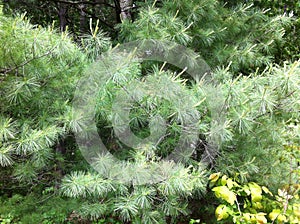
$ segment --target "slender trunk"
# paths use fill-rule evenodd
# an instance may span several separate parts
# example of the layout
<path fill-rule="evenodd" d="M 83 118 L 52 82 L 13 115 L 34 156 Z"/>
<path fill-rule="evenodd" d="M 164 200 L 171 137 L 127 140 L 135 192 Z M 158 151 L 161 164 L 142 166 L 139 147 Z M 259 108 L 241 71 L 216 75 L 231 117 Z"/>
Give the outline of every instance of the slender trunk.
<path fill-rule="evenodd" d="M 86 13 L 84 11 L 85 6 L 86 5 L 82 4 L 80 6 L 80 33 L 83 34 L 86 32 L 87 20 Z"/>
<path fill-rule="evenodd" d="M 120 4 L 119 0 L 114 0 L 115 9 L 116 19 L 117 23 L 121 23 L 122 22 L 120 16 L 121 13 Z"/>
<path fill-rule="evenodd" d="M 94 0 L 95 6 L 93 8 L 93 14 L 98 18 L 102 18 L 106 23 L 106 19 L 105 16 L 103 16 L 102 8 L 104 8 L 103 5 L 103 3 L 106 3 L 104 2 L 108 0 Z"/>
<path fill-rule="evenodd" d="M 68 8 L 66 4 L 62 3 L 59 4 L 58 16 L 59 14 L 60 27 L 60 31 L 62 32 L 66 30 L 67 22 L 67 12 Z"/>
<path fill-rule="evenodd" d="M 59 181 L 62 177 L 64 175 L 63 162 L 61 159 L 62 157 L 66 152 L 65 144 L 64 140 L 59 140 L 55 148 L 56 157 L 57 157 L 54 167 L 55 173 L 56 174 L 55 178 Z M 58 184 L 56 184 L 56 188 L 59 188 Z"/>
<path fill-rule="evenodd" d="M 127 20 L 132 20 L 131 11 L 133 3 L 133 0 L 119 0 L 121 15 L 120 14 L 121 18 L 122 21 Z"/>

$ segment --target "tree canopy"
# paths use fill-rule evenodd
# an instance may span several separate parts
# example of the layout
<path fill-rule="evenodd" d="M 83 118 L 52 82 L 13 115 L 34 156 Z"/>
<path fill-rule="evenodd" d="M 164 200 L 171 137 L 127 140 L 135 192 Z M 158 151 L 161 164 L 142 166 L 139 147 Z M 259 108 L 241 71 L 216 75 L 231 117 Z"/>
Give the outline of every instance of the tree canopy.
<path fill-rule="evenodd" d="M 300 4 L 296 1 L 236 1 L 206 0 L 200 1 L 178 0 L 166 1 L 96 0 L 74 1 L 69 0 L 25 1 L 6 0 L 0 3 L 0 223 L 194 223 L 299 223 L 300 217 L 299 183 L 300 145 L 300 101 L 299 20 Z M 89 117 L 108 154 L 97 153 L 88 121 Z M 151 58 L 151 54 L 159 54 L 175 63 Z M 192 73 L 201 74 L 199 79 L 192 77 Z M 144 52 L 134 48 L 137 42 Z M 176 152 L 176 159 L 167 159 Z M 128 46 L 132 46 L 132 52 L 126 52 Z M 88 111 L 81 108 L 89 104 Z M 92 154 L 92 161 L 86 158 Z"/>

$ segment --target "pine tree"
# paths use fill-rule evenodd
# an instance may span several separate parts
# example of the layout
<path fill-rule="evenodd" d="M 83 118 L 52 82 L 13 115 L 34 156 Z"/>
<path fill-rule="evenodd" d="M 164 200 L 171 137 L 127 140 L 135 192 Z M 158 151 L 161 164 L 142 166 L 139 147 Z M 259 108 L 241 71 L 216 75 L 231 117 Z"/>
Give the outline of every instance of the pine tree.
<path fill-rule="evenodd" d="M 274 55 L 281 49 L 285 32 L 284 28 L 291 25 L 291 18 L 283 15 L 279 15 L 272 17 L 267 16 L 267 10 L 259 10 L 253 7 L 253 4 L 240 4 L 235 6 L 229 7 L 217 0 L 195 1 L 174 1 L 158 1 L 140 11 L 138 17 L 134 23 L 127 21 L 119 25 L 120 29 L 120 41 L 128 41 L 151 38 L 156 39 L 163 39 L 173 41 L 197 50 L 212 68 L 221 65 L 227 65 L 231 62 L 230 70 L 234 72 L 240 72 L 249 73 L 249 71 L 253 71 L 258 67 L 263 67 L 274 60 Z"/>
<path fill-rule="evenodd" d="M 90 33 L 83 36 L 79 48 L 66 32 L 58 33 L 52 27 L 44 28 L 32 25 L 24 16 L 11 18 L 0 15 L 0 156 L 1 176 L 15 178 L 0 185 L 5 190 L 17 183 L 28 199 L 31 189 L 37 194 L 52 187 L 57 199 L 65 196 L 84 203 L 74 208 L 73 215 L 80 219 L 97 221 L 102 218 L 112 217 L 124 223 L 175 223 L 182 217 L 187 217 L 191 210 L 202 210 L 200 200 L 214 203 L 207 192 L 208 175 L 212 172 L 221 172 L 233 177 L 238 173 L 242 178 L 241 182 L 257 181 L 275 190 L 281 186 L 295 180 L 295 185 L 299 179 L 297 151 L 288 149 L 299 147 L 299 130 L 300 62 L 284 62 L 282 66 L 274 64 L 274 59 L 284 40 L 284 28 L 291 23 L 291 18 L 286 16 L 270 16 L 266 12 L 250 5 L 239 5 L 227 6 L 216 0 L 194 1 L 148 1 L 140 7 L 138 16 L 133 22 L 128 19 L 119 24 L 119 37 L 112 41 L 121 43 L 139 39 L 155 39 L 172 41 L 198 51 L 211 67 L 212 82 L 225 98 L 220 101 L 211 97 L 211 88 L 201 80 L 192 80 L 182 71 L 166 64 L 148 61 L 144 63 L 126 58 L 109 61 L 117 71 L 100 87 L 95 107 L 98 132 L 111 154 L 129 166 L 117 167 L 111 157 L 100 155 L 93 164 L 97 172 L 84 162 L 73 135 L 82 133 L 84 126 L 84 114 L 73 113 L 72 102 L 77 83 L 103 52 L 111 49 L 111 40 L 99 27 L 99 23 L 90 23 Z M 149 119 L 159 115 L 167 121 L 166 135 L 155 144 L 146 141 L 136 147 L 130 147 L 119 139 L 112 128 L 124 129 L 122 117 L 118 117 L 112 109 L 117 98 L 121 108 L 127 107 L 126 98 L 118 98 L 126 86 L 136 87 L 137 79 L 140 91 L 136 91 L 136 102 L 130 105 L 130 128 L 138 137 L 146 139 L 149 134 Z M 181 163 L 161 160 L 174 150 L 184 129 L 184 123 L 192 117 L 197 118 L 195 125 L 200 134 L 199 142 L 195 143 L 192 155 L 182 155 Z M 216 149 L 217 153 L 206 168 L 201 162 L 203 151 Z M 142 184 L 152 178 L 147 171 L 149 167 L 161 172 L 161 180 L 151 184 Z M 163 98 L 169 94 L 176 95 L 181 107 L 176 107 L 176 102 Z M 122 172 L 125 181 L 117 181 L 110 177 Z M 212 137 L 216 139 L 217 145 L 207 144 Z M 185 141 L 194 140 L 187 132 Z M 117 70 L 120 60 L 126 65 Z M 212 120 L 222 114 L 216 125 Z M 15 189 L 8 194 L 16 194 Z M 169 92 L 164 92 L 166 85 Z"/>
<path fill-rule="evenodd" d="M 1 16 L 1 42 L 0 53 L 1 57 L 0 66 L 1 70 L 0 83 L 0 93 L 1 97 L 0 108 L 0 147 L 1 149 L 0 164 L 3 168 L 12 164 L 15 168 L 13 172 L 17 179 L 24 180 L 32 184 L 40 172 L 53 169 L 55 153 L 60 153 L 56 143 L 70 132 L 66 122 L 63 118 L 64 114 L 68 109 L 75 85 L 78 78 L 84 65 L 87 61 L 83 53 L 72 43 L 67 34 L 57 35 L 51 26 L 47 29 L 31 25 L 28 19 L 23 16 L 14 19 Z"/>

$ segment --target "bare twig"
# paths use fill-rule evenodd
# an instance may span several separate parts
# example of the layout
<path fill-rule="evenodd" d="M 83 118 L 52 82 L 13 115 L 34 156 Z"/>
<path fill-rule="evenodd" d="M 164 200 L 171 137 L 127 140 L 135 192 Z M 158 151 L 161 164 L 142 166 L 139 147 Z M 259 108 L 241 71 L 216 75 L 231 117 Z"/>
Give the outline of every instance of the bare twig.
<path fill-rule="evenodd" d="M 242 213 L 240 209 L 239 203 L 237 199 L 235 199 L 235 201 L 237 205 L 238 210 L 240 214 L 241 217 L 242 215 Z"/>

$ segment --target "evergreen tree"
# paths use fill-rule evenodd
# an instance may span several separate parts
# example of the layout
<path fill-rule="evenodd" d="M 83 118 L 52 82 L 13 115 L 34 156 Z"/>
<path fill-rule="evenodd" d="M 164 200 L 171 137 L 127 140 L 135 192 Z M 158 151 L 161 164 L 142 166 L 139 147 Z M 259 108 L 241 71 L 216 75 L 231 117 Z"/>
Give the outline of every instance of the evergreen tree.
<path fill-rule="evenodd" d="M 12 18 L 0 14 L 0 148 L 1 184 L 1 197 L 10 199 L 3 205 L 10 208 L 22 200 L 22 205 L 28 207 L 36 194 L 48 202 L 43 206 L 52 205 L 47 199 L 49 191 L 55 193 L 51 197 L 63 207 L 68 206 L 61 202 L 61 197 L 67 197 L 73 212 L 67 219 L 75 222 L 91 220 L 95 221 L 111 217 L 124 223 L 175 223 L 181 219 L 187 221 L 191 211 L 210 209 L 212 207 L 203 208 L 201 202 L 216 204 L 207 185 L 210 172 L 220 172 L 233 177 L 239 174 L 242 184 L 248 181 L 255 181 L 267 186 L 274 192 L 284 185 L 299 186 L 299 126 L 300 62 L 283 62 L 281 66 L 275 64 L 274 60 L 284 41 L 285 28 L 291 24 L 291 18 L 286 15 L 273 16 L 251 5 L 234 4 L 227 6 L 217 0 L 193 1 L 166 1 L 137 2 L 139 10 L 138 16 L 125 13 L 122 23 L 118 25 L 119 37 L 111 40 L 99 27 L 101 22 L 89 23 L 89 33 L 83 36 L 78 47 L 66 32 L 58 34 L 52 26 L 44 28 L 30 24 L 24 15 Z M 143 63 L 123 58 L 124 65 L 99 90 L 95 107 L 98 133 L 111 153 L 119 160 L 129 162 L 132 166 L 123 170 L 115 166 L 111 157 L 100 156 L 95 161 L 97 172 L 84 162 L 73 135 L 82 133 L 85 115 L 73 113 L 72 106 L 76 84 L 89 70 L 97 58 L 112 47 L 110 43 L 152 38 L 172 41 L 197 51 L 211 66 L 212 80 L 224 97 L 223 101 L 211 100 L 211 89 L 201 80 L 191 80 L 184 72 L 170 65 L 150 61 Z M 130 109 L 130 128 L 138 137 L 146 139 L 149 134 L 149 118 L 159 115 L 167 121 L 166 135 L 155 144 L 145 142 L 137 147 L 130 147 L 120 140 L 113 130 L 114 123 L 121 130 L 125 127 L 112 109 L 116 100 L 125 98 L 118 98 L 126 85 L 135 87 L 137 79 L 142 90 L 150 94 L 137 91 L 137 99 Z M 182 157 L 181 163 L 161 162 L 161 158 L 168 156 L 175 148 L 184 129 L 184 121 L 195 116 L 199 121 L 194 124 L 200 133 L 199 141 L 195 143 L 193 154 Z M 201 162 L 201 154 L 210 147 L 217 147 L 218 153 L 206 169 Z M 148 167 L 163 171 L 161 180 L 152 184 L 138 185 L 149 178 Z M 174 101 L 166 100 L 158 94 L 169 95 L 163 92 L 167 86 L 175 92 L 183 108 L 174 107 Z M 109 178 L 119 172 L 123 173 L 126 183 Z M 224 116 L 216 126 L 212 121 L 215 113 Z M 207 144 L 213 135 L 217 140 L 217 146 Z M 0 206 L 0 221 L 8 212 Z M 112 60 L 113 68 L 117 69 L 119 60 Z M 16 215 L 13 221 L 20 221 L 20 216 Z M 22 222 L 28 224 L 28 216 Z M 16 214 L 24 212 L 21 208 Z M 214 111 L 217 106 L 222 110 Z M 202 213 L 201 220 L 206 217 Z"/>
<path fill-rule="evenodd" d="M 165 1 L 154 1 L 153 5 L 149 5 L 140 11 L 137 19 L 133 23 L 126 21 L 119 25 L 120 29 L 120 41 L 130 41 L 138 39 L 145 39 L 149 38 L 170 40 L 192 48 L 198 51 L 211 67 L 231 64 L 230 68 L 234 73 L 242 72 L 247 74 L 259 67 L 263 67 L 275 60 L 274 57 L 281 49 L 285 32 L 284 28 L 291 25 L 291 18 L 283 15 L 278 15 L 271 17 L 267 15 L 267 10 L 260 10 L 256 8 L 251 4 L 241 4 L 231 7 L 226 7 L 226 3 L 222 3 L 216 0 L 196 1 Z"/>

